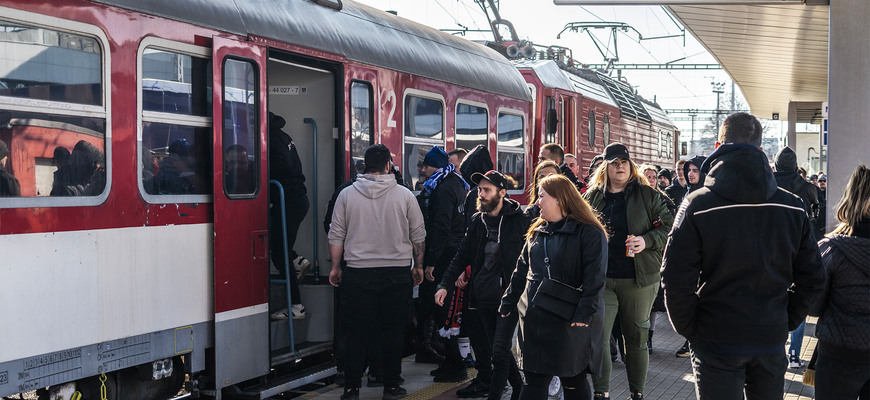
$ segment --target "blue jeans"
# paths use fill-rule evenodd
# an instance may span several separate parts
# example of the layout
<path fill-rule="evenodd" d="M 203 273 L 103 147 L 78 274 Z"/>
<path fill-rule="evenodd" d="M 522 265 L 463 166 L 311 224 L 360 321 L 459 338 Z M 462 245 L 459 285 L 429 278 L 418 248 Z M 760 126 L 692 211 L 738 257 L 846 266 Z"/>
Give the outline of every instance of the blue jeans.
<path fill-rule="evenodd" d="M 745 395 L 745 400 L 759 400 L 782 399 L 784 392 L 784 378 L 788 363 L 784 353 L 780 352 L 766 355 L 736 355 L 723 351 L 713 343 L 697 340 L 690 340 L 692 366 L 695 379 L 697 400 L 743 400 Z"/>
<path fill-rule="evenodd" d="M 791 332 L 790 340 L 789 355 L 793 353 L 799 357 L 801 353 L 802 341 L 804 336 L 806 321 L 805 319 L 795 330 Z"/>

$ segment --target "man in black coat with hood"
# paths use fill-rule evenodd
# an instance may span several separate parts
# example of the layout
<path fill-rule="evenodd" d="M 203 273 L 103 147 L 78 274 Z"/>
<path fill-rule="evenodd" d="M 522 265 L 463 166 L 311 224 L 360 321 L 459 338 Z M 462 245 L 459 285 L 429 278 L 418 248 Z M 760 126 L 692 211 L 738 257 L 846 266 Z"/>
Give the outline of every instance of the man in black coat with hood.
<path fill-rule="evenodd" d="M 816 186 L 806 181 L 797 171 L 797 162 L 795 152 L 789 147 L 783 147 L 776 155 L 774 159 L 774 165 L 776 170 L 774 173 L 776 180 L 777 186 L 786 190 L 800 197 L 803 202 L 804 207 L 814 225 L 817 216 L 819 207 L 818 190 Z"/>
<path fill-rule="evenodd" d="M 799 198 L 777 187 L 766 156 L 761 150 L 762 127 L 756 118 L 746 113 L 735 113 L 726 118 L 721 128 L 715 150 L 702 165 L 701 171 L 706 173 L 705 185 L 687 195 L 679 210 L 666 247 L 661 272 L 666 305 L 672 325 L 678 333 L 689 339 L 698 400 L 753 400 L 782 398 L 787 361 L 783 347 L 788 333 L 799 325 L 825 285 L 825 273 L 809 219 Z"/>

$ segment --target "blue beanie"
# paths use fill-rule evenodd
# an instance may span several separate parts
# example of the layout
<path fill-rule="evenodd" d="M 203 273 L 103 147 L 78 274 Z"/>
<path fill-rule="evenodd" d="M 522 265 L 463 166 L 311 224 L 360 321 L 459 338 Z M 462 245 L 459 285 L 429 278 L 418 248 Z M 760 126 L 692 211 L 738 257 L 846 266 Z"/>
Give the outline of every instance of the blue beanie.
<path fill-rule="evenodd" d="M 433 146 L 433 147 L 426 155 L 422 164 L 437 168 L 441 168 L 447 166 L 449 162 L 448 159 L 448 154 L 443 150 L 437 146 Z"/>

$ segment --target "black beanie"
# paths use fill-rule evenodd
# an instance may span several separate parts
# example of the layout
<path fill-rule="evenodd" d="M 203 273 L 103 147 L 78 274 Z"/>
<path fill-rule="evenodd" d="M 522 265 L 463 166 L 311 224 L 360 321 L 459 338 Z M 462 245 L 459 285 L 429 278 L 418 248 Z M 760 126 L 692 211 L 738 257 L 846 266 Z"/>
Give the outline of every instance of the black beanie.
<path fill-rule="evenodd" d="M 797 165 L 796 154 L 791 148 L 786 146 L 779 151 L 776 155 L 774 160 L 774 164 L 777 172 L 795 172 L 797 169 Z"/>

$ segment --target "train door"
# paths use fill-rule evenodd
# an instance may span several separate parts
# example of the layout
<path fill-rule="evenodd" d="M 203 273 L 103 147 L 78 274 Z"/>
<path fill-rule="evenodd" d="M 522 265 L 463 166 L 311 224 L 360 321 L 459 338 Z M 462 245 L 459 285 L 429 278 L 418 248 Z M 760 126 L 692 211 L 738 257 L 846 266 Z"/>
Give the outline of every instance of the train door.
<path fill-rule="evenodd" d="M 269 369 L 268 338 L 268 305 L 266 277 L 268 265 L 268 251 L 266 169 L 266 97 L 263 88 L 266 82 L 265 49 L 254 44 L 218 37 L 213 37 L 214 133 L 214 314 L 215 352 L 214 357 L 217 395 L 220 399 L 220 389 L 268 373 Z"/>
<path fill-rule="evenodd" d="M 333 340 L 334 322 L 334 289 L 327 281 L 330 268 L 328 258 L 328 244 L 323 224 L 326 206 L 336 186 L 337 158 L 337 145 L 340 141 L 336 121 L 336 77 L 341 75 L 339 65 L 300 57 L 277 49 L 272 49 L 269 54 L 268 77 L 268 109 L 276 124 L 269 129 L 269 135 L 285 135 L 289 138 L 270 137 L 269 144 L 294 147 L 301 162 L 301 170 L 304 177 L 304 189 L 295 183 L 284 189 L 287 219 L 303 218 L 296 231 L 295 243 L 287 251 L 291 274 L 302 259 L 307 261 L 306 272 L 298 282 L 298 294 L 305 311 L 304 317 L 294 320 L 273 320 L 270 325 L 273 366 L 293 359 L 303 350 L 307 354 L 329 349 Z M 287 308 L 287 293 L 285 285 L 272 283 L 270 287 L 270 306 L 274 309 Z M 272 250 L 273 274 L 284 268 L 279 252 L 283 252 L 283 241 L 275 240 L 276 248 Z M 272 221 L 273 229 L 281 229 L 279 218 Z M 294 229 L 293 223 L 288 223 L 288 229 Z M 278 174 L 285 172 L 269 168 Z M 269 176 L 273 180 L 282 180 L 275 176 Z M 288 316 L 292 317 L 292 309 L 288 309 Z M 276 199 L 272 204 L 280 204 Z"/>

